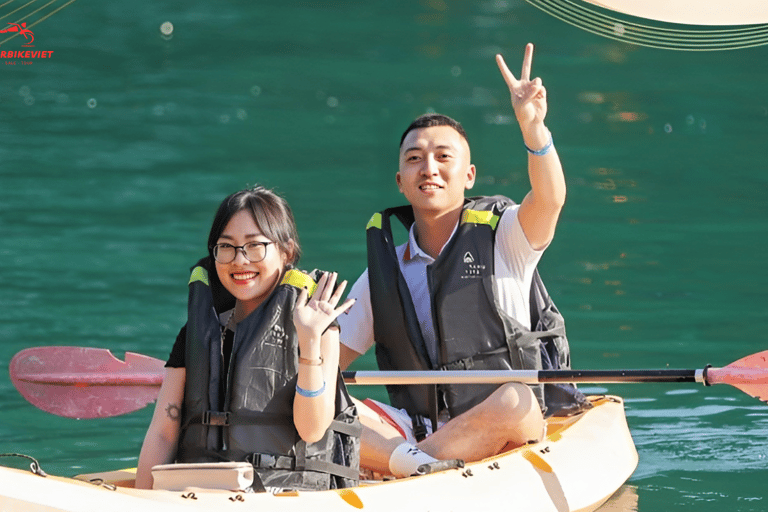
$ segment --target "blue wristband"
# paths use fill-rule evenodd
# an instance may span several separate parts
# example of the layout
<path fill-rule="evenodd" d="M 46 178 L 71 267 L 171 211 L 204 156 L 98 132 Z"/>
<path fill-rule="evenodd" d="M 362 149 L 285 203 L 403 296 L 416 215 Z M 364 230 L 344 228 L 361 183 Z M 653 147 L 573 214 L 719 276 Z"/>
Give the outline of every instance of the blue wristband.
<path fill-rule="evenodd" d="M 553 139 L 550 131 L 549 136 L 550 134 L 549 140 L 543 148 L 539 150 L 533 150 L 524 144 L 528 152 L 533 155 L 538 156 L 542 156 L 547 154 L 551 150 L 553 143 Z"/>
<path fill-rule="evenodd" d="M 300 395 L 304 397 L 311 398 L 319 396 L 323 394 L 326 388 L 326 383 L 324 380 L 322 386 L 317 390 L 311 391 L 301 388 L 297 383 L 296 388 L 296 392 Z"/>

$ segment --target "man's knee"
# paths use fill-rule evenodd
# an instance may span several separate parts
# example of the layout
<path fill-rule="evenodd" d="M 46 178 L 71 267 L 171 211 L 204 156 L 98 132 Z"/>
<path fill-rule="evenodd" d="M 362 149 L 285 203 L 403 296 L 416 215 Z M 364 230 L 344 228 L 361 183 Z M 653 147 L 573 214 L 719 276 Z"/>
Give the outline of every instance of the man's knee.
<path fill-rule="evenodd" d="M 509 383 L 504 385 L 498 390 L 500 403 L 512 423 L 518 425 L 517 429 L 530 430 L 529 434 L 539 438 L 543 423 L 543 418 L 539 404 L 533 392 L 529 386 L 519 383 Z"/>

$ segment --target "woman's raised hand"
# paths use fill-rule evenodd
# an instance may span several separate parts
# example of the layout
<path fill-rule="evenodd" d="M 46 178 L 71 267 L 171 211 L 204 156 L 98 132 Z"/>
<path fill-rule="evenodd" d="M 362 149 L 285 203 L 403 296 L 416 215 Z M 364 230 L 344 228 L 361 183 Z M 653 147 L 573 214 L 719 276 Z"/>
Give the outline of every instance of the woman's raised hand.
<path fill-rule="evenodd" d="M 351 299 L 337 307 L 347 284 L 345 280 L 336 287 L 337 273 L 326 273 L 321 276 L 314 294 L 310 298 L 306 288 L 302 289 L 295 306 L 293 317 L 300 345 L 301 357 L 316 359 L 320 352 L 320 339 L 323 333 L 338 316 L 348 310 L 355 301 Z"/>

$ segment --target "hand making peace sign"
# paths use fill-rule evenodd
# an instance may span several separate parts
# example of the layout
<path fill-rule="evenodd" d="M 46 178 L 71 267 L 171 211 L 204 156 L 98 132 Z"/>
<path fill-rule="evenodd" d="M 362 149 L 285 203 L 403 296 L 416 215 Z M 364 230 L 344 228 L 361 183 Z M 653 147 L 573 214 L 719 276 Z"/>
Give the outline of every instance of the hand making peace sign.
<path fill-rule="evenodd" d="M 520 80 L 516 79 L 505 63 L 501 55 L 496 55 L 497 64 L 505 81 L 509 88 L 513 107 L 518 122 L 523 130 L 534 124 L 543 123 L 547 112 L 546 91 L 543 86 L 540 78 L 530 79 L 533 50 L 533 44 L 530 43 L 526 45 Z"/>

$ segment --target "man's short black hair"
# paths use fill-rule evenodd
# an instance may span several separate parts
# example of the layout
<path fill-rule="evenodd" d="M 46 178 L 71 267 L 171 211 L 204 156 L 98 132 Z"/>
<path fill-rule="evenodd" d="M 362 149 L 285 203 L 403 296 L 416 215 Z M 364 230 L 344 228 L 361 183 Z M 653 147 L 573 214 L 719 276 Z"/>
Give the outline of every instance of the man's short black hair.
<path fill-rule="evenodd" d="M 428 113 L 420 116 L 411 123 L 401 136 L 400 145 L 402 148 L 403 141 L 411 130 L 440 126 L 448 126 L 454 129 L 468 142 L 468 137 L 461 124 L 457 121 L 445 115 L 434 113 Z"/>

